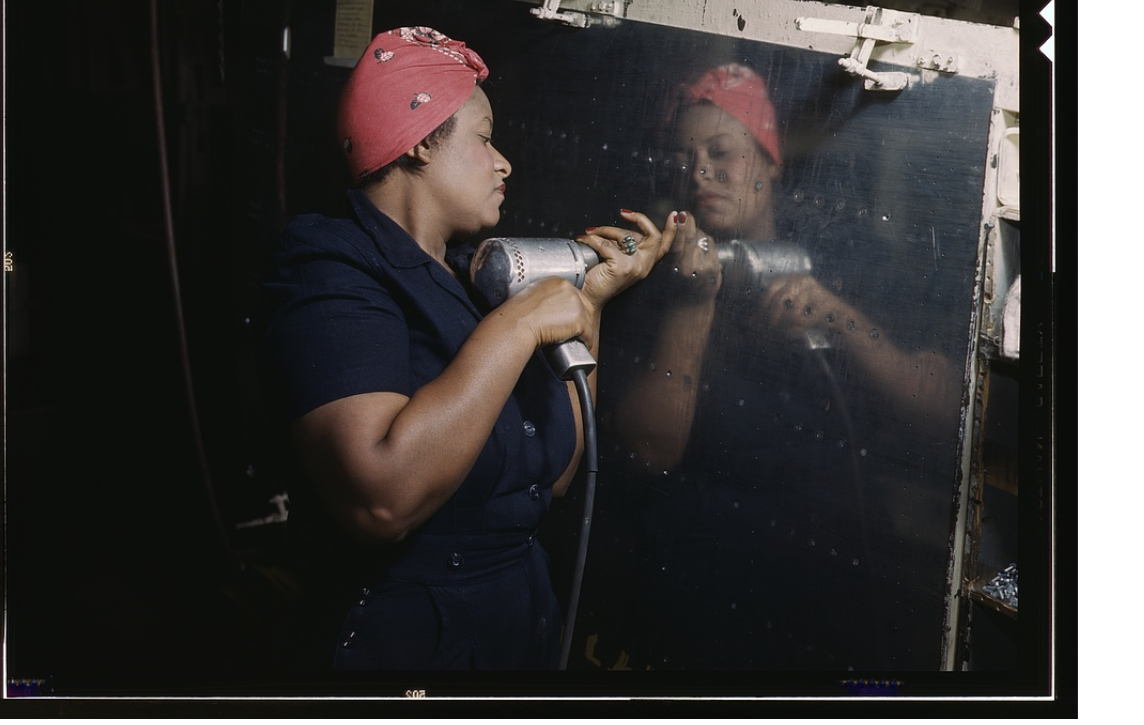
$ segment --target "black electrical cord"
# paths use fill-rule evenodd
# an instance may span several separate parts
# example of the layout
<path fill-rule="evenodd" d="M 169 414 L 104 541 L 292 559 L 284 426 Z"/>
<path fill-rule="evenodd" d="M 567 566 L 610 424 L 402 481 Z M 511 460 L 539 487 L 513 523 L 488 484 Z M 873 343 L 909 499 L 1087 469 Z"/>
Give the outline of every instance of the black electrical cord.
<path fill-rule="evenodd" d="M 598 465 L 597 436 L 594 409 L 587 377 L 587 372 L 583 369 L 577 369 L 573 371 L 573 379 L 579 394 L 582 411 L 585 445 L 586 483 L 584 502 L 584 511 L 573 577 L 569 608 L 567 612 L 559 663 L 559 669 L 563 671 L 567 668 L 580 595 L 591 527 Z"/>
<path fill-rule="evenodd" d="M 871 562 L 871 549 L 864 503 L 866 495 L 859 458 L 858 445 L 852 418 L 845 395 L 835 375 L 831 364 L 826 355 L 826 348 L 812 344 L 811 353 L 819 364 L 840 412 L 847 436 L 848 458 L 851 467 L 852 481 L 854 488 L 854 505 L 859 524 L 862 552 L 867 562 Z"/>
<path fill-rule="evenodd" d="M 172 287 L 182 372 L 198 466 L 213 523 L 220 541 L 227 564 L 232 573 L 239 570 L 240 566 L 235 556 L 219 511 L 209 470 L 196 403 L 192 374 L 189 359 L 186 330 L 184 321 L 171 198 L 169 166 L 166 148 L 165 120 L 163 104 L 162 71 L 160 57 L 157 0 L 150 1 L 151 60 L 160 171 L 161 196 L 163 204 L 164 226 L 170 277 Z"/>
<path fill-rule="evenodd" d="M 844 392 L 826 355 L 826 348 L 816 342 L 817 338 L 808 333 L 807 339 L 810 344 L 811 353 L 817 360 L 838 407 L 846 431 L 849 463 L 850 462 L 854 495 L 854 513 L 858 523 L 861 550 L 865 568 L 867 582 L 866 599 L 871 615 L 881 611 L 874 566 L 874 561 L 865 504 L 868 493 L 863 479 L 862 468 L 859 458 L 858 442 L 851 413 Z M 884 642 L 889 641 L 884 630 L 877 639 Z M 874 628 L 885 630 L 880 618 Z"/>

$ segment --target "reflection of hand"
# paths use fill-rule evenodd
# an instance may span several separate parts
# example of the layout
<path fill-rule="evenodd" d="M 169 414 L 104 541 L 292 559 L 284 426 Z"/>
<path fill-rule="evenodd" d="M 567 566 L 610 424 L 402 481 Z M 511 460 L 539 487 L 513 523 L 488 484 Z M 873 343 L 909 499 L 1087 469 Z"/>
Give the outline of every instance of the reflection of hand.
<path fill-rule="evenodd" d="M 799 274 L 785 277 L 769 285 L 761 300 L 762 312 L 771 324 L 796 338 L 816 329 L 828 335 L 831 346 L 844 350 L 854 366 L 864 372 L 867 385 L 883 394 L 897 415 L 905 417 L 931 431 L 948 431 L 956 422 L 960 406 L 961 381 L 959 368 L 934 349 L 917 348 L 913 351 L 907 351 L 895 345 L 877 324 L 843 301 L 809 275 Z"/>
<path fill-rule="evenodd" d="M 602 262 L 590 270 L 582 287 L 584 296 L 598 308 L 602 308 L 609 299 L 645 277 L 671 246 L 676 236 L 675 213 L 669 214 L 663 230 L 658 229 L 648 217 L 642 213 L 622 210 L 620 214 L 637 225 L 638 231 L 612 226 L 594 227 L 577 240 L 593 248 L 600 256 Z M 631 255 L 625 252 L 625 239 L 630 237 L 635 252 Z"/>
<path fill-rule="evenodd" d="M 694 216 L 681 211 L 678 216 L 680 224 L 666 261 L 672 273 L 671 277 L 677 285 L 676 291 L 682 293 L 681 301 L 708 301 L 714 299 L 722 284 L 723 278 L 723 269 L 718 257 L 715 240 L 697 227 Z"/>
<path fill-rule="evenodd" d="M 770 284 L 762 297 L 761 310 L 770 323 L 796 337 L 813 328 L 830 332 L 840 332 L 847 323 L 853 324 L 859 316 L 855 310 L 836 296 L 814 278 L 805 274 L 796 274 L 783 277 Z"/>
<path fill-rule="evenodd" d="M 662 310 L 657 310 L 656 334 L 651 349 L 640 350 L 650 364 L 638 367 L 635 375 L 627 381 L 612 418 L 618 441 L 636 454 L 640 462 L 657 470 L 667 470 L 677 465 L 686 448 L 694 421 L 701 378 L 715 312 L 715 300 L 722 281 L 722 268 L 713 242 L 709 238 L 704 246 L 698 243 L 706 236 L 697 228 L 693 217 L 684 212 L 679 212 L 670 251 L 656 270 L 654 280 L 668 299 Z"/>

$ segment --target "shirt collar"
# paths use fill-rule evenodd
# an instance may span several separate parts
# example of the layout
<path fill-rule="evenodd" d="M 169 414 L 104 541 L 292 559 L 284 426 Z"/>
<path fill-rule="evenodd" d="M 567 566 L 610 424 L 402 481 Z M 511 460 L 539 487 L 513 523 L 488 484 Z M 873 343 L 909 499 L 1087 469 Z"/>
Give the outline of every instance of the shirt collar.
<path fill-rule="evenodd" d="M 407 232 L 377 207 L 361 189 L 354 188 L 347 191 L 353 213 L 359 223 L 373 238 L 381 254 L 395 267 L 408 268 L 419 266 L 434 261 Z"/>
<path fill-rule="evenodd" d="M 465 278 L 473 250 L 471 246 L 450 250 L 448 260 L 461 279 L 454 278 L 419 246 L 409 234 L 386 214 L 378 209 L 363 191 L 355 188 L 348 191 L 349 200 L 354 214 L 362 228 L 371 235 L 380 254 L 395 268 L 411 269 L 421 266 L 428 266 L 430 275 L 476 313 L 477 309 L 469 293 L 467 284 L 459 280 Z"/>

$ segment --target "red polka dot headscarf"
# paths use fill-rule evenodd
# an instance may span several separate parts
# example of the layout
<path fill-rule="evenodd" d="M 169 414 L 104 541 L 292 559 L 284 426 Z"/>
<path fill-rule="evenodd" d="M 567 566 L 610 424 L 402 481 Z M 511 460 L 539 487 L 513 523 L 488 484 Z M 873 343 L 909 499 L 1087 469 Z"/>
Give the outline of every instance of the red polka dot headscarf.
<path fill-rule="evenodd" d="M 377 35 L 359 59 L 342 92 L 338 112 L 337 133 L 353 179 L 360 179 L 388 164 L 413 147 L 446 120 L 469 99 L 476 85 L 488 76 L 487 66 L 476 52 L 430 27 L 418 26 L 397 28 Z"/>

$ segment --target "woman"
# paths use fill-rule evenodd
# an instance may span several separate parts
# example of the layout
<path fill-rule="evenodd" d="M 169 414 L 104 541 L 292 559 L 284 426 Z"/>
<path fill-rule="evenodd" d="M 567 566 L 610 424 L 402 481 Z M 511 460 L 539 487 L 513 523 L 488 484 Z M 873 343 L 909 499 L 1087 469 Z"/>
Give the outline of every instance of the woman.
<path fill-rule="evenodd" d="M 272 302 L 262 349 L 266 380 L 307 480 L 292 495 L 291 526 L 309 534 L 308 553 L 325 581 L 316 617 L 329 625 L 316 639 L 337 669 L 551 669 L 556 660 L 562 620 L 535 530 L 552 497 L 564 493 L 577 469 L 583 445 L 577 390 L 554 375 L 538 349 L 579 336 L 595 354 L 602 310 L 609 298 L 645 276 L 674 240 L 674 214 L 662 232 L 642 213 L 621 212 L 638 231 L 602 225 L 580 239 L 601 255 L 581 289 L 558 279 L 541 280 L 487 313 L 480 309 L 447 258 L 449 243 L 497 225 L 512 167 L 492 144 L 493 112 L 480 84 L 489 72 L 476 52 L 430 27 L 397 28 L 374 37 L 346 83 L 338 111 L 339 138 L 357 187 L 349 192 L 353 219 L 301 216 L 287 227 L 265 287 Z"/>
<path fill-rule="evenodd" d="M 654 310 L 656 330 L 624 330 L 625 358 L 616 368 L 631 371 L 628 379 L 611 378 L 601 396 L 615 400 L 607 434 L 618 442 L 614 463 L 634 485 L 612 485 L 606 509 L 623 520 L 613 528 L 634 533 L 629 566 L 620 568 L 612 600 L 629 605 L 626 622 L 612 629 L 643 640 L 612 645 L 646 655 L 634 669 L 814 669 L 882 664 L 891 625 L 874 579 L 902 563 L 886 556 L 884 523 L 897 502 L 888 496 L 887 481 L 899 492 L 918 476 L 918 463 L 903 477 L 891 455 L 925 424 L 947 437 L 956 432 L 960 378 L 944 357 L 918 348 L 903 348 L 847 299 L 860 299 L 860 272 L 848 268 L 829 275 L 830 289 L 813 276 L 810 259 L 821 259 L 812 227 L 802 228 L 780 209 L 783 161 L 774 109 L 761 76 L 743 65 L 717 66 L 674 92 L 667 124 L 685 210 L 669 256 L 635 293 L 639 306 Z M 929 454 L 943 440 L 936 435 L 914 449 Z"/>
<path fill-rule="evenodd" d="M 642 375 L 619 403 L 620 430 L 647 431 L 632 443 L 644 462 L 656 470 L 676 466 L 692 431 L 698 385 L 725 275 L 738 275 L 736 295 L 755 283 L 747 318 L 765 325 L 747 334 L 778 337 L 777 345 L 801 354 L 810 349 L 837 349 L 872 386 L 882 391 L 896 416 L 942 431 L 960 407 L 960 377 L 946 358 L 923 351 L 906 354 L 879 330 L 883 327 L 799 267 L 807 252 L 776 243 L 782 162 L 776 113 L 763 78 L 746 66 L 734 63 L 712 68 L 695 81 L 679 86 L 670 100 L 666 127 L 679 172 L 677 194 L 688 201 L 679 216 L 684 223 L 671 250 L 670 279 L 656 278 L 671 290 L 661 316 L 661 335 L 651 356 L 657 370 L 672 370 L 673 375 Z M 754 273 L 750 256 L 782 263 L 796 262 L 792 273 L 767 277 L 763 285 Z"/>

